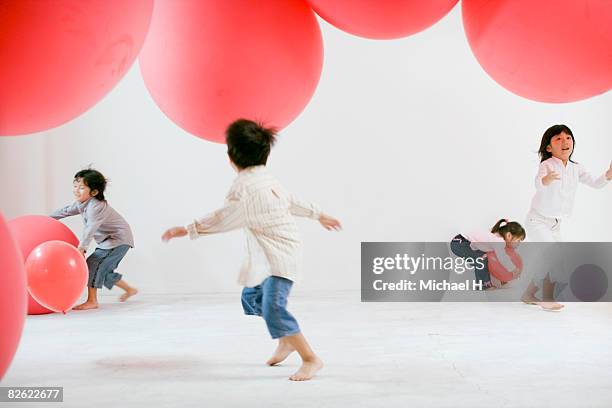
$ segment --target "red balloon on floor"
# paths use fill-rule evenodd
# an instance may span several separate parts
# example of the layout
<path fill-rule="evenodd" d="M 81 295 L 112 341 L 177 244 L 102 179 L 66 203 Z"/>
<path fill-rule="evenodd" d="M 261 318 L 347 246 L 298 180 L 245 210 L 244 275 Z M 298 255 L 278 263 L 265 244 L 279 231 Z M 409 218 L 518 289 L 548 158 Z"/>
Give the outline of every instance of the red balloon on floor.
<path fill-rule="evenodd" d="M 567 1 L 549 0 L 527 1 L 505 0 L 462 0 L 462 9 L 464 28 L 471 48 L 479 63 L 494 80 L 509 91 L 531 100 L 553 103 L 577 101 L 605 92 L 612 88 L 612 2 L 607 0 L 581 0 Z"/>
<path fill-rule="evenodd" d="M 311 99 L 319 80 L 322 67 L 323 53 L 321 33 L 314 13 L 305 0 L 268 0 L 264 1 L 236 0 L 212 1 L 183 0 L 179 1 L 161 1 L 156 3 L 148 36 L 139 58 L 141 70 L 146 86 L 157 105 L 176 124 L 191 134 L 214 142 L 225 143 L 224 132 L 229 124 L 239 118 L 261 121 L 267 125 L 282 128 L 295 119 Z"/>
<path fill-rule="evenodd" d="M 8 225 L 18 245 L 24 260 L 28 257 L 32 250 L 37 246 L 45 242 L 53 240 L 60 240 L 77 247 L 79 243 L 78 239 L 68 227 L 59 221 L 47 216 L 35 215 L 25 215 L 9 221 Z M 52 311 L 39 304 L 28 294 L 28 314 L 33 315 L 52 313 Z"/>
<path fill-rule="evenodd" d="M 417 33 L 433 25 L 443 17 L 454 7 L 458 0 L 435 0 L 431 1 L 413 0 L 308 0 L 317 14 L 329 23 L 342 30 L 358 36 L 374 39 L 392 39 L 404 37 Z"/>
<path fill-rule="evenodd" d="M 88 273 L 87 264 L 84 257 L 74 246 L 62 241 L 49 241 L 38 246 L 31 252 L 26 261 L 25 266 L 28 289 L 33 298 L 39 303 L 51 310 L 64 313 L 71 309 L 80 296 L 87 283 Z"/>
<path fill-rule="evenodd" d="M 153 0 L 108 1 L 104 0 L 62 0 L 48 1 L 26 0 L 3 0 L 0 4 L 0 115 L 0 135 L 19 135 L 42 131 L 63 124 L 88 110 L 113 88 L 131 66 L 139 51 L 146 35 L 153 7 Z"/>
<path fill-rule="evenodd" d="M 0 214 L 0 336 L 0 381 L 3 377 L 12 360 L 19 343 L 26 314 L 26 281 L 22 258 L 16 243 L 1 213 Z"/>

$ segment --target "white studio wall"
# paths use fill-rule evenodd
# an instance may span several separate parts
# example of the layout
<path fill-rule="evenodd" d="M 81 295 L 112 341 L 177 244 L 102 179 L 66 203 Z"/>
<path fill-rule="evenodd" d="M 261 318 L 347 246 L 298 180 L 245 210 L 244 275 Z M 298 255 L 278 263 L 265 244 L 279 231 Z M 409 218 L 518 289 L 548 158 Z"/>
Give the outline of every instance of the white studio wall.
<path fill-rule="evenodd" d="M 533 180 L 538 165 L 537 150 L 543 131 L 554 123 L 566 123 L 577 138 L 574 158 L 596 174 L 605 171 L 612 159 L 612 92 L 571 104 L 546 104 L 529 101 L 506 91 L 486 75 L 471 53 L 462 28 L 460 7 L 455 7 L 444 19 L 426 31 L 402 40 L 376 41 L 354 37 L 336 29 L 319 19 L 324 37 L 325 59 L 320 83 L 310 104 L 290 126 L 283 130 L 268 164 L 272 171 L 294 194 L 315 201 L 345 224 L 342 233 L 329 233 L 310 220 L 299 220 L 305 244 L 304 279 L 295 291 L 359 290 L 360 280 L 360 241 L 445 241 L 463 230 L 490 228 L 501 216 L 523 222 L 534 191 Z M 71 202 L 73 173 L 90 164 L 111 179 L 106 198 L 128 220 L 134 231 L 136 247 L 124 260 L 118 271 L 144 292 L 174 293 L 239 291 L 235 282 L 244 251 L 242 232 L 163 244 L 160 237 L 165 228 L 183 224 L 220 206 L 234 176 L 223 145 L 204 141 L 186 133 L 164 116 L 145 89 L 138 65 L 134 65 L 117 87 L 91 110 L 61 127 L 28 136 L 0 138 L 0 205 L 7 220 L 24 214 L 47 213 Z M 574 216 L 563 228 L 566 241 L 611 241 L 612 188 L 596 191 L 581 185 L 577 197 Z M 75 216 L 65 222 L 80 234 L 81 220 Z"/>

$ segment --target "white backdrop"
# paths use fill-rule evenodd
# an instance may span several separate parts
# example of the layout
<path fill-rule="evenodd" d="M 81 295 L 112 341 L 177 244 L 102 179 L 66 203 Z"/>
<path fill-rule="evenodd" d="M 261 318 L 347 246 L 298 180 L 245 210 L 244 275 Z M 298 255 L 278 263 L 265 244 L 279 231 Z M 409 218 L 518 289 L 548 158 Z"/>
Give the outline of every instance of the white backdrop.
<path fill-rule="evenodd" d="M 340 218 L 345 227 L 341 233 L 329 233 L 310 220 L 299 221 L 305 243 L 305 276 L 295 291 L 357 290 L 360 285 L 360 241 L 446 241 L 460 231 L 490 228 L 500 216 L 523 221 L 534 191 L 533 179 L 538 163 L 537 151 L 542 133 L 551 124 L 564 123 L 573 129 L 577 143 L 574 158 L 595 173 L 604 171 L 612 159 L 612 92 L 578 103 L 555 105 L 532 102 L 509 93 L 488 77 L 471 54 L 462 29 L 460 7 L 430 29 L 404 40 L 376 41 L 357 38 L 337 30 L 320 20 L 325 44 L 325 64 L 317 92 L 301 116 L 283 132 L 269 162 L 270 169 L 292 192 L 321 204 L 325 211 Z M 162 244 L 159 237 L 166 227 L 185 224 L 219 206 L 235 175 L 228 163 L 224 145 L 209 143 L 186 133 L 164 116 L 148 95 L 136 64 L 111 93 L 87 113 L 59 128 L 29 136 L 0 138 L 0 206 L 7 218 L 34 213 L 47 213 L 72 201 L 72 178 L 75 172 L 90 164 L 111 179 L 106 195 L 110 203 L 132 224 L 137 247 L 126 256 L 119 270 L 131 284 L 152 293 L 237 291 L 235 282 L 244 250 L 242 232 Z M 602 191 L 579 187 L 574 216 L 564 226 L 564 238 L 569 241 L 612 241 L 612 185 Z M 74 217 L 65 222 L 80 234 L 81 218 Z"/>

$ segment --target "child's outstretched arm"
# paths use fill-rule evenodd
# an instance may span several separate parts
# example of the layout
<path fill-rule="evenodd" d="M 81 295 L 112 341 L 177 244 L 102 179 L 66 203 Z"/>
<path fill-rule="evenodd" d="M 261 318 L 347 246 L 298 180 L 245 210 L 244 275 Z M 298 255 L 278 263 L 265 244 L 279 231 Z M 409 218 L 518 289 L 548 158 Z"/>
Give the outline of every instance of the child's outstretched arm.
<path fill-rule="evenodd" d="M 580 165 L 579 181 L 582 183 L 594 188 L 602 188 L 607 185 L 610 180 L 612 180 L 612 162 L 609 169 L 603 174 L 600 177 L 596 178 L 583 167 L 585 166 Z"/>
<path fill-rule="evenodd" d="M 340 221 L 326 214 L 322 213 L 320 209 L 316 204 L 309 202 L 300 200 L 300 199 L 293 195 L 289 194 L 290 210 L 291 214 L 295 216 L 307 217 L 313 219 L 318 220 L 325 229 L 330 230 L 340 230 L 342 227 Z"/>
<path fill-rule="evenodd" d="M 75 202 L 69 205 L 55 211 L 49 215 L 51 217 L 55 219 L 61 219 L 70 216 L 79 215 L 78 206 L 79 203 L 76 200 Z"/>
<path fill-rule="evenodd" d="M 184 227 L 174 227 L 166 230 L 162 236 L 162 241 L 166 242 L 174 238 L 183 237 L 189 235 L 190 239 L 195 239 L 203 235 L 225 232 L 244 227 L 246 223 L 243 203 L 236 197 L 231 195 L 227 198 L 225 206 L 199 219 L 194 220 L 194 222 Z"/>

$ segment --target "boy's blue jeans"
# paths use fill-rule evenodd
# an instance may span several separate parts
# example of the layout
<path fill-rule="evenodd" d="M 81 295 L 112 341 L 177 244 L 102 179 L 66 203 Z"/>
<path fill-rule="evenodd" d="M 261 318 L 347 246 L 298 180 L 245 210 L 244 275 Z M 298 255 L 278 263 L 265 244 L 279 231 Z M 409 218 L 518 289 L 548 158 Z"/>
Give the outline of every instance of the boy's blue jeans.
<path fill-rule="evenodd" d="M 241 300 L 243 308 L 245 314 L 250 315 L 262 316 L 266 323 L 269 333 L 274 340 L 282 337 L 296 334 L 300 332 L 299 326 L 295 318 L 286 310 L 287 301 L 293 282 L 285 278 L 274 276 L 268 276 L 261 284 L 254 287 L 245 287 L 242 292 Z"/>

